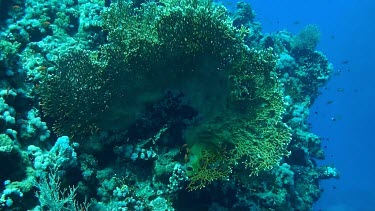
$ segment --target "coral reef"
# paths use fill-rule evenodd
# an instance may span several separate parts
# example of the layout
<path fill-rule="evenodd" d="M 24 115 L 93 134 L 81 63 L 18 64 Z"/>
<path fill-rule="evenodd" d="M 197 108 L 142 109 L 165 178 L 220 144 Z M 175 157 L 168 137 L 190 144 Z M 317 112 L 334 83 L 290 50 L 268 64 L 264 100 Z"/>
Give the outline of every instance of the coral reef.
<path fill-rule="evenodd" d="M 132 2 L 123 0 L 110 4 L 105 0 L 23 1 L 1 1 L 0 60 L 0 158 L 6 162 L 0 173 L 0 206 L 2 210 L 189 210 L 214 210 L 235 208 L 241 210 L 310 210 L 320 194 L 319 180 L 339 177 L 334 166 L 317 166 L 315 159 L 324 159 L 319 137 L 309 131 L 308 121 L 309 107 L 318 95 L 318 88 L 329 80 L 332 67 L 323 53 L 315 50 L 320 33 L 316 26 L 308 26 L 297 35 L 282 31 L 272 34 L 261 34 L 261 24 L 254 21 L 255 14 L 250 5 L 243 2 L 238 3 L 237 10 L 231 15 L 224 6 L 208 0 L 169 0 Z"/>

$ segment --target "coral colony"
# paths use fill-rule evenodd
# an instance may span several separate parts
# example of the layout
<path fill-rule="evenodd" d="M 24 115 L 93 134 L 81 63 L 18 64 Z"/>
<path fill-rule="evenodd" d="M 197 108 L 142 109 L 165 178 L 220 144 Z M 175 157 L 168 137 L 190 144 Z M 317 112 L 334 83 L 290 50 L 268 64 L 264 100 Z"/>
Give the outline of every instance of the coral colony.
<path fill-rule="evenodd" d="M 209 210 L 311 210 L 313 203 L 320 198 L 319 180 L 339 177 L 334 166 L 318 166 L 315 160 L 324 158 L 320 137 L 310 132 L 308 124 L 309 108 L 318 95 L 318 88 L 327 82 L 333 69 L 324 54 L 315 50 L 320 35 L 318 26 L 308 24 L 297 36 L 285 31 L 268 34 L 261 33 L 261 24 L 254 21 L 255 14 L 248 3 L 239 2 L 235 11 L 229 12 L 223 5 L 207 0 L 163 0 L 155 1 L 53 0 L 1 0 L 0 56 L 0 153 L 1 167 L 0 174 L 0 210 L 132 210 L 136 211 Z"/>

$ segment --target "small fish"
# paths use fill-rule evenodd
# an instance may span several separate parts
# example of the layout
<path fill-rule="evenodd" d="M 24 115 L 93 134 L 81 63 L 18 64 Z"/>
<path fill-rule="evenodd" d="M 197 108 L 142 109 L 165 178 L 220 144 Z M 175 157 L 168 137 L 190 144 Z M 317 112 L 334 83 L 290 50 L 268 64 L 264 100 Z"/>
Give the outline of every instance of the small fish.
<path fill-rule="evenodd" d="M 293 24 L 295 25 L 299 25 L 301 23 L 298 21 L 294 21 Z"/>
<path fill-rule="evenodd" d="M 342 120 L 342 116 L 340 115 L 333 115 L 335 116 L 331 117 L 331 121 L 335 122 L 341 120 Z"/>
<path fill-rule="evenodd" d="M 342 64 L 347 65 L 345 64 L 349 64 L 349 60 L 345 59 L 346 60 L 342 60 L 341 63 Z"/>
<path fill-rule="evenodd" d="M 331 39 L 335 39 L 335 35 L 331 35 L 330 37 Z"/>
<path fill-rule="evenodd" d="M 329 100 L 325 103 L 328 105 L 333 103 L 334 101 L 333 100 Z"/>
<path fill-rule="evenodd" d="M 17 11 L 23 9 L 18 5 L 15 5 L 11 6 L 12 10 Z"/>
<path fill-rule="evenodd" d="M 344 88 L 337 88 L 337 92 L 344 92 Z"/>
<path fill-rule="evenodd" d="M 234 5 L 233 4 L 233 2 L 231 1 L 225 1 L 225 5 L 226 4 L 230 6 Z"/>

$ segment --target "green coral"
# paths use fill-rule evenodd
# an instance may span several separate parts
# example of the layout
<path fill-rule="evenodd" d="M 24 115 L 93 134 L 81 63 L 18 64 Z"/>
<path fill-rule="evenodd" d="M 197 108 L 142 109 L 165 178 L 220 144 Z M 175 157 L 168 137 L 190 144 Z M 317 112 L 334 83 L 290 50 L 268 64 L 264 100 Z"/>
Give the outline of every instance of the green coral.
<path fill-rule="evenodd" d="M 136 7 L 129 1 L 119 1 L 103 13 L 103 25 L 108 32 L 109 43 L 102 46 L 94 58 L 87 55 L 72 54 L 63 59 L 54 76 L 48 76 L 42 87 L 43 104 L 47 114 L 55 119 L 55 127 L 63 133 L 74 135 L 81 132 L 83 127 L 90 132 L 82 135 L 90 134 L 98 130 L 125 129 L 136 120 L 136 114 L 143 111 L 149 105 L 155 103 L 162 98 L 164 92 L 171 89 L 179 90 L 187 97 L 189 105 L 200 113 L 201 120 L 185 129 L 185 139 L 189 147 L 188 160 L 190 182 L 189 189 L 194 190 L 205 186 L 215 180 L 229 178 L 233 171 L 248 169 L 247 174 L 254 174 L 272 168 L 283 156 L 288 154 L 286 147 L 290 140 L 289 128 L 282 122 L 281 117 L 284 111 L 281 88 L 273 71 L 276 61 L 271 49 L 258 51 L 249 49 L 243 42 L 243 29 L 235 28 L 224 7 L 216 5 L 210 1 L 184 0 L 164 0 L 157 2 L 149 2 Z M 53 110 L 60 111 L 53 114 Z"/>
<path fill-rule="evenodd" d="M 109 77 L 103 69 L 103 65 L 94 59 L 92 54 L 87 50 L 82 52 L 73 52 L 65 57 L 61 58 L 56 67 L 54 75 L 46 75 L 43 82 L 39 85 L 39 91 L 42 98 L 42 107 L 45 114 L 54 119 L 54 131 L 59 135 L 67 135 L 79 137 L 86 136 L 97 132 L 98 128 L 98 122 L 100 122 L 100 115 L 104 113 L 109 103 L 111 92 L 110 94 L 108 84 L 111 82 Z"/>
<path fill-rule="evenodd" d="M 310 50 L 314 51 L 320 40 L 321 35 L 319 27 L 316 25 L 311 24 L 309 25 L 308 25 L 300 31 L 298 35 L 293 38 L 292 44 L 292 48 L 298 51 L 303 50 Z"/>
<path fill-rule="evenodd" d="M 237 88 L 232 90 L 230 100 L 227 105 L 227 109 L 211 119 L 207 119 L 204 123 L 194 127 L 187 131 L 187 141 L 192 145 L 199 145 L 202 147 L 192 147 L 191 151 L 193 159 L 189 162 L 193 169 L 191 176 L 192 184 L 188 187 L 191 189 L 201 188 L 211 181 L 218 179 L 228 178 L 232 171 L 246 169 L 248 174 L 257 174 L 261 171 L 271 169 L 274 165 L 278 163 L 281 157 L 289 154 L 286 148 L 291 139 L 289 129 L 280 119 L 284 111 L 284 105 L 280 88 L 272 71 L 273 64 L 274 60 L 270 51 L 250 52 L 244 61 L 244 65 L 252 75 L 248 75 L 246 70 L 236 77 L 235 83 Z M 217 154 L 207 159 L 207 152 L 213 155 Z"/>
<path fill-rule="evenodd" d="M 11 140 L 8 135 L 4 134 L 0 134 L 0 153 L 9 153 L 13 151 L 15 144 L 12 142 L 15 142 Z"/>

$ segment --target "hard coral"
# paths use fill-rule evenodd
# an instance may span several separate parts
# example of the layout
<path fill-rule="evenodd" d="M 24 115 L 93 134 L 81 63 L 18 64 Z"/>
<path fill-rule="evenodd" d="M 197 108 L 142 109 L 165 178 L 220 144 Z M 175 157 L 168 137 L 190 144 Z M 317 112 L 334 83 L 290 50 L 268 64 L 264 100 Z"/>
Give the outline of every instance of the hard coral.
<path fill-rule="evenodd" d="M 100 56 L 94 62 L 85 52 L 71 55 L 59 64 L 55 75 L 44 81 L 42 96 L 46 114 L 57 120 L 55 128 L 63 133 L 85 135 L 97 128 L 108 130 L 110 126 L 125 129 L 147 105 L 154 104 L 160 100 L 166 90 L 180 90 L 188 99 L 188 104 L 200 113 L 201 120 L 186 129 L 185 139 L 191 150 L 190 161 L 186 164 L 192 168 L 188 174 L 191 180 L 190 190 L 201 188 L 215 180 L 228 178 L 233 171 L 243 172 L 243 168 L 248 168 L 247 174 L 253 174 L 272 168 L 283 156 L 288 154 L 286 147 L 290 140 L 289 128 L 280 120 L 284 107 L 281 90 L 276 77 L 273 72 L 275 60 L 271 49 L 260 51 L 251 50 L 245 45 L 240 30 L 234 27 L 224 7 L 216 5 L 209 1 L 183 0 L 163 0 L 157 3 L 151 2 L 143 4 L 138 8 L 127 1 L 119 1 L 103 13 L 104 27 L 108 30 L 110 43 L 101 47 Z M 113 121 L 115 116 L 122 121 Z"/>
<path fill-rule="evenodd" d="M 111 93 L 105 88 L 111 78 L 106 76 L 101 64 L 93 59 L 88 51 L 74 52 L 61 58 L 57 65 L 53 75 L 45 75 L 44 80 L 40 85 L 39 91 L 42 98 L 42 107 L 45 114 L 54 119 L 54 131 L 59 135 L 67 135 L 79 137 L 86 136 L 94 133 L 98 128 L 99 117 L 103 114 L 108 105 Z"/>

